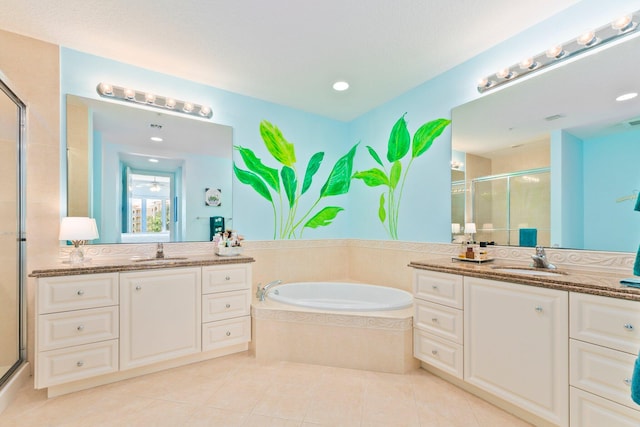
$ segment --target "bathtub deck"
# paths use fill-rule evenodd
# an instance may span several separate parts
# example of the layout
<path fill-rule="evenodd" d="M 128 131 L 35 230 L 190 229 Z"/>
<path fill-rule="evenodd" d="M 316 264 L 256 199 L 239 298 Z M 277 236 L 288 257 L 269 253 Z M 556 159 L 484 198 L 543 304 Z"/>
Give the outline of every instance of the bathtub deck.
<path fill-rule="evenodd" d="M 257 360 L 278 360 L 391 373 L 405 373 L 419 367 L 419 362 L 413 358 L 412 309 L 375 312 L 330 312 L 294 307 L 272 301 L 254 303 L 252 307 L 252 349 Z"/>

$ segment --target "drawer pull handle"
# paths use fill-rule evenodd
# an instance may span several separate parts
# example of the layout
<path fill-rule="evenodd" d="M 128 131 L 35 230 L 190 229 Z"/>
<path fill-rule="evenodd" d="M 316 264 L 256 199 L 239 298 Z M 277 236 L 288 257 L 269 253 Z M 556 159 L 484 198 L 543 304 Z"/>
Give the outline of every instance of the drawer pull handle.
<path fill-rule="evenodd" d="M 140 285 L 137 285 L 135 288 L 136 291 L 140 291 L 142 289 Z"/>
<path fill-rule="evenodd" d="M 436 285 L 432 285 L 432 289 L 437 291 L 438 290 L 438 286 Z"/>
<path fill-rule="evenodd" d="M 630 386 L 632 381 L 631 378 L 626 378 L 622 381 L 628 386 Z"/>
<path fill-rule="evenodd" d="M 543 312 L 543 308 L 540 306 L 536 306 L 535 309 L 535 311 L 539 313 Z"/>
<path fill-rule="evenodd" d="M 78 327 L 77 325 L 77 330 L 79 331 L 83 331 L 84 329 L 84 325 L 79 325 Z"/>
<path fill-rule="evenodd" d="M 231 280 L 230 276 L 226 276 L 225 279 L 227 281 Z"/>
<path fill-rule="evenodd" d="M 84 290 L 81 289 L 77 291 L 77 295 L 80 296 L 84 295 Z"/>
<path fill-rule="evenodd" d="M 227 331 L 226 334 L 226 336 L 231 336 L 231 332 L 229 331 Z"/>
<path fill-rule="evenodd" d="M 438 351 L 437 350 L 433 350 L 431 351 L 434 356 L 437 356 L 438 355 Z"/>
<path fill-rule="evenodd" d="M 231 307 L 231 305 L 227 303 L 226 306 L 227 309 Z"/>
<path fill-rule="evenodd" d="M 438 323 L 438 318 L 435 318 L 435 317 L 431 319 L 433 323 Z"/>
<path fill-rule="evenodd" d="M 632 324 L 626 323 L 625 325 L 624 323 L 624 328 L 630 331 L 634 330 L 634 326 Z"/>
<path fill-rule="evenodd" d="M 77 367 L 81 367 L 85 364 L 84 363 L 83 361 L 79 361 L 76 363 Z"/>

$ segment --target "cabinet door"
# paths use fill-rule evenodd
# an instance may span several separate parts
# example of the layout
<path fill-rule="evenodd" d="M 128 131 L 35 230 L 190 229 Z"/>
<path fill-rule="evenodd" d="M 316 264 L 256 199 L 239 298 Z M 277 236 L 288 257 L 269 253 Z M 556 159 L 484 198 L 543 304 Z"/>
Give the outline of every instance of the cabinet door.
<path fill-rule="evenodd" d="M 466 381 L 492 393 L 560 426 L 568 425 L 568 292 L 489 280 L 465 277 L 464 282 L 465 307 L 464 360 L 464 377 Z"/>
<path fill-rule="evenodd" d="M 201 346 L 201 268 L 180 268 L 140 272 L 124 273 L 120 274 L 120 369 L 127 369 L 198 352 Z"/>

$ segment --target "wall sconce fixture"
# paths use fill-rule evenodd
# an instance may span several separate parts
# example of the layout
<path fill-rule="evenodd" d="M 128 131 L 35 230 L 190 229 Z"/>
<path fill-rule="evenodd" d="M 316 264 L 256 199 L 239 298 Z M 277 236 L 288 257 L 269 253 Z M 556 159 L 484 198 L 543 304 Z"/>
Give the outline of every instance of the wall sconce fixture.
<path fill-rule="evenodd" d="M 477 90 L 482 93 L 527 75 L 535 71 L 543 69 L 559 62 L 576 56 L 596 46 L 600 46 L 636 32 L 640 18 L 639 10 L 593 30 L 587 31 L 576 38 L 559 45 L 553 46 L 546 51 L 525 59 L 519 63 L 499 70 L 495 73 L 480 80 L 477 86 Z"/>
<path fill-rule="evenodd" d="M 126 102 L 130 102 L 134 103 L 177 112 L 194 116 L 208 119 L 212 117 L 212 111 L 211 107 L 197 104 L 172 98 L 113 85 L 108 83 L 101 82 L 97 86 L 96 90 L 100 96 Z"/>

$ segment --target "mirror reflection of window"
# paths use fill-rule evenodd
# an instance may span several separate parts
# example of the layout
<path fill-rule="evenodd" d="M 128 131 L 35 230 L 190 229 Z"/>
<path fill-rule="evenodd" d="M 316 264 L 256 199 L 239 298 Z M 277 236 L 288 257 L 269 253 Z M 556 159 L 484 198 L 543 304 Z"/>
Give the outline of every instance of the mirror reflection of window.
<path fill-rule="evenodd" d="M 132 242 L 171 242 L 171 196 L 174 180 L 171 173 L 164 176 L 151 172 L 133 172 L 129 169 L 127 179 L 128 185 L 126 186 L 128 205 L 126 213 L 126 228 L 122 230 L 122 242 Z"/>

